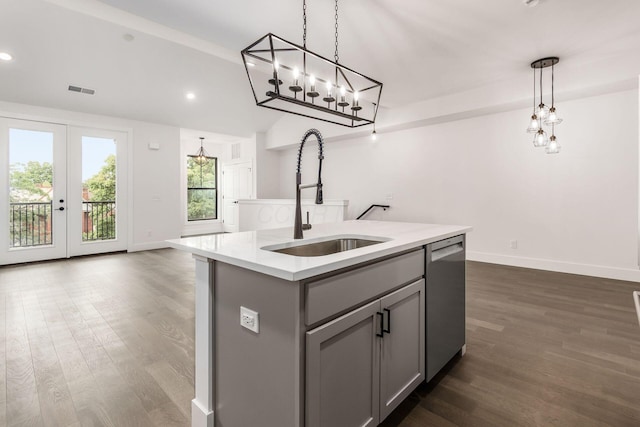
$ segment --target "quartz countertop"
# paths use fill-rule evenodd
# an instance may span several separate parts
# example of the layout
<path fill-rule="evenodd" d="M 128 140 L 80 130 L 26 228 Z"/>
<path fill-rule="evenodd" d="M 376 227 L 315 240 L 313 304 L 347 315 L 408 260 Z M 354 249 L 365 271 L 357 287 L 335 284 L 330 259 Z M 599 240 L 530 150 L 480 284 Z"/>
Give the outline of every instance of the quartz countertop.
<path fill-rule="evenodd" d="M 297 281 L 398 253 L 430 243 L 469 232 L 473 229 L 468 226 L 375 221 L 352 220 L 343 222 L 314 224 L 312 229 L 304 231 L 304 240 L 293 240 L 293 227 L 275 229 L 197 236 L 166 241 L 169 246 L 211 259 L 291 281 Z M 312 243 L 343 235 L 365 238 L 383 238 L 384 242 L 365 247 L 318 257 L 298 257 L 262 249 L 274 245 L 289 245 L 293 246 Z"/>

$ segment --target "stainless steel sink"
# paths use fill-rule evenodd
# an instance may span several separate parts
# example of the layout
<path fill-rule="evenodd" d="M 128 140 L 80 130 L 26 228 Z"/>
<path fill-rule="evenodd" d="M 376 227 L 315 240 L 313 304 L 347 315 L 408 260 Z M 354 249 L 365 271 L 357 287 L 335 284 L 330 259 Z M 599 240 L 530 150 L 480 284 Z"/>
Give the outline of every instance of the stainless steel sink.
<path fill-rule="evenodd" d="M 286 246 L 284 247 L 280 245 L 272 247 L 265 247 L 263 249 L 275 252 L 302 257 L 311 257 L 328 255 L 365 247 L 387 241 L 388 239 L 373 240 L 366 238 L 342 237 L 312 243 L 292 246 Z"/>

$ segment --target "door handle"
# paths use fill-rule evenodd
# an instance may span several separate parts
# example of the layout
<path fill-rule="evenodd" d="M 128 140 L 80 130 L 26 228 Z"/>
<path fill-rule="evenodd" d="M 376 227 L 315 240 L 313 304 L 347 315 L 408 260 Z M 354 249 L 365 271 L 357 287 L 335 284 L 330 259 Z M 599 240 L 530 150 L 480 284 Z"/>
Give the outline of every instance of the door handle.
<path fill-rule="evenodd" d="M 391 332 L 390 325 L 390 310 L 386 308 L 384 309 L 383 309 L 387 314 L 387 327 L 385 330 L 383 327 L 383 332 L 389 333 Z"/>
<path fill-rule="evenodd" d="M 66 209 L 63 207 L 59 207 L 58 210 L 63 211 Z"/>
<path fill-rule="evenodd" d="M 380 321 L 379 328 L 380 326 L 380 333 L 376 332 L 376 336 L 381 337 L 383 337 L 385 331 L 384 330 L 384 314 L 380 312 L 376 312 L 376 313 L 379 317 Z"/>

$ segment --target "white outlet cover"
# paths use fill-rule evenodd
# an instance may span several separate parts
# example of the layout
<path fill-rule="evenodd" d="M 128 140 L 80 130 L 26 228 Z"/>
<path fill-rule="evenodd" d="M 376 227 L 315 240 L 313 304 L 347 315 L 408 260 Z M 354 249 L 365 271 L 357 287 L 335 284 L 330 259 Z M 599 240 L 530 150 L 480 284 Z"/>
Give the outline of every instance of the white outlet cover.
<path fill-rule="evenodd" d="M 241 306 L 240 309 L 240 325 L 256 333 L 259 333 L 259 313 L 245 307 Z"/>

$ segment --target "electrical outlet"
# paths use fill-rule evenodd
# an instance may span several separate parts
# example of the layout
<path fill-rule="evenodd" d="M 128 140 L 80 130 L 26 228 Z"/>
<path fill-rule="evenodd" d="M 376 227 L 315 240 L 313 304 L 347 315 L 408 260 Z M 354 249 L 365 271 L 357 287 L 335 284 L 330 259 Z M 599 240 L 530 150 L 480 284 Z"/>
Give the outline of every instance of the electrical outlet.
<path fill-rule="evenodd" d="M 240 308 L 240 325 L 256 333 L 259 333 L 259 313 L 242 306 Z"/>
<path fill-rule="evenodd" d="M 518 241 L 516 240 L 512 240 L 511 239 L 510 244 L 511 249 L 517 249 L 518 247 Z"/>

